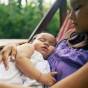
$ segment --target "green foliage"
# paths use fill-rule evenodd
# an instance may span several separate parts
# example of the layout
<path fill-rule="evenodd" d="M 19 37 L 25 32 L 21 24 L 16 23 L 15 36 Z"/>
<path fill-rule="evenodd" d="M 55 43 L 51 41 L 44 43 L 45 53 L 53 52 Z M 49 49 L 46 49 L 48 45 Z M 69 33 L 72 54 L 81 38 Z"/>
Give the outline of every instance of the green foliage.
<path fill-rule="evenodd" d="M 28 38 L 32 32 L 38 24 L 42 17 L 41 12 L 41 11 L 37 5 L 32 3 L 33 4 L 30 4 L 23 8 L 22 7 L 20 8 L 18 7 L 17 2 L 12 2 L 14 3 L 10 3 L 9 5 L 0 4 L 0 38 Z M 58 20 L 58 15 L 55 15 L 53 21 L 53 23 L 52 21 L 49 27 L 48 26 L 48 31 L 55 34 L 57 33 L 56 29 L 58 24 L 60 24 L 56 21 Z"/>
<path fill-rule="evenodd" d="M 47 31 L 52 34 L 56 36 L 57 35 L 59 31 L 60 24 L 59 20 L 60 21 L 59 11 L 59 9 L 56 13 L 48 26 Z"/>

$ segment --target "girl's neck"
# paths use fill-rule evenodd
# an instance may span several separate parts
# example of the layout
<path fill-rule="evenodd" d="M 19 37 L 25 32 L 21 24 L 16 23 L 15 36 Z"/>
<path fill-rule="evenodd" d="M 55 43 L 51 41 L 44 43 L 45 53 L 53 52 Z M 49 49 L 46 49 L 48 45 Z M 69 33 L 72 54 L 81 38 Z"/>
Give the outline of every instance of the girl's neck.
<path fill-rule="evenodd" d="M 68 43 L 70 47 L 77 48 L 83 48 L 87 46 L 88 46 L 88 34 L 84 33 L 79 33 L 73 32 L 75 33 L 72 33 L 68 39 Z"/>

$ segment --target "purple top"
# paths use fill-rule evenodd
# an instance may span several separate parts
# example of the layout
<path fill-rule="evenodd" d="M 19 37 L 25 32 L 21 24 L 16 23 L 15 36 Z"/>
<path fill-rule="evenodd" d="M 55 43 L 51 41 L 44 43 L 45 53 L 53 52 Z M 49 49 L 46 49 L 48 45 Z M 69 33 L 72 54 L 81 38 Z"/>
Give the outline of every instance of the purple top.
<path fill-rule="evenodd" d="M 55 71 L 59 73 L 56 77 L 57 82 L 58 81 L 69 75 L 74 72 L 82 66 L 88 61 L 88 50 L 80 49 L 75 49 L 68 46 L 67 40 L 62 40 L 64 41 L 59 42 L 56 49 L 52 55 L 50 55 L 50 57 L 48 59 L 50 65 L 51 71 Z"/>

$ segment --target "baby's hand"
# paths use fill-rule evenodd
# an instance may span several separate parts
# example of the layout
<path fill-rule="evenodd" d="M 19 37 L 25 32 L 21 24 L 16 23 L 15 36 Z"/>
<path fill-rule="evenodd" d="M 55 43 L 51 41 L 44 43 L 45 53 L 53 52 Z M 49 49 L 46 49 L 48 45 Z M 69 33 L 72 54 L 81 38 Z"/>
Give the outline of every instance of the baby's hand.
<path fill-rule="evenodd" d="M 41 82 L 48 86 L 53 86 L 51 85 L 55 84 L 56 80 L 55 80 L 54 76 L 57 75 L 57 72 L 49 72 L 51 73 L 43 74 L 42 76 L 42 73 L 39 79 L 40 81 Z"/>

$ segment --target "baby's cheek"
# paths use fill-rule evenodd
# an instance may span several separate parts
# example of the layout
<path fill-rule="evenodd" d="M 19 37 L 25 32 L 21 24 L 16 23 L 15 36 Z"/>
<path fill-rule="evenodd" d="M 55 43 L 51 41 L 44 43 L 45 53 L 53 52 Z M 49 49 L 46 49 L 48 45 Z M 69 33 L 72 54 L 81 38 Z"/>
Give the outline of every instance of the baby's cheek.
<path fill-rule="evenodd" d="M 49 53 L 52 53 L 54 51 L 55 47 L 54 46 L 50 46 L 49 49 Z"/>

